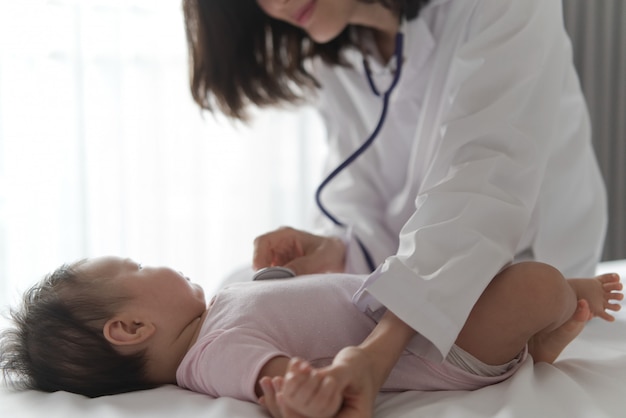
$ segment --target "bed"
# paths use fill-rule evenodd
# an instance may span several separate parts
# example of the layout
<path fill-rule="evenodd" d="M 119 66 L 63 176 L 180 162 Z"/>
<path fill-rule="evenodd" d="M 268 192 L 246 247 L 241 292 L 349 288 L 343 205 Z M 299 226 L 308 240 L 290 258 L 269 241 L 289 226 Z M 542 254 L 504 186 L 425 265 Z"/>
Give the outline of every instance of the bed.
<path fill-rule="evenodd" d="M 471 392 L 409 392 L 380 395 L 377 400 L 375 416 L 387 418 L 432 417 L 626 417 L 626 309 L 616 314 L 617 322 L 609 323 L 593 319 L 580 336 L 566 350 L 554 365 L 525 363 L 518 373 L 503 383 Z M 14 392 L 3 386 L 0 389 L 0 417 L 94 418 L 107 417 L 164 417 L 244 418 L 267 417 L 262 408 L 253 404 L 227 398 L 213 399 L 201 394 L 190 392 L 171 385 L 152 390 L 92 399 L 72 394 L 60 392 L 50 394 L 31 391 Z M 601 263 L 599 272 L 618 271 L 626 280 L 626 260 Z"/>

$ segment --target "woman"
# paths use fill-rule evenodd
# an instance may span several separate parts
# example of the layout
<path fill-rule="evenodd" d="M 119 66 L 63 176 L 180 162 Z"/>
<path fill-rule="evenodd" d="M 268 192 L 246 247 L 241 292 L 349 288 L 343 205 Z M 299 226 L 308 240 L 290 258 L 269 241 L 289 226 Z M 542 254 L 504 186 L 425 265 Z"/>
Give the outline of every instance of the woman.
<path fill-rule="evenodd" d="M 433 359 L 445 358 L 477 299 L 490 281 L 508 263 L 533 259 L 554 265 L 568 277 L 592 275 L 601 253 L 607 219 L 605 190 L 592 148 L 587 110 L 573 65 L 571 46 L 563 26 L 561 0 L 294 0 L 222 1 L 185 0 L 184 4 L 192 69 L 191 88 L 195 99 L 204 109 L 218 109 L 235 118 L 245 118 L 245 106 L 293 103 L 314 89 L 316 102 L 327 128 L 329 148 L 327 170 L 332 175 L 319 194 L 323 218 L 316 235 L 284 227 L 255 239 L 254 267 L 285 265 L 300 274 L 328 271 L 373 272 L 353 301 L 363 310 L 380 311 L 381 323 L 362 347 L 370 354 L 383 349 L 370 369 L 372 385 L 382 383 L 390 364 L 410 340 L 409 349 Z M 354 154 L 377 131 L 373 143 L 338 173 L 331 172 Z M 395 84 L 389 95 L 384 90 Z"/>

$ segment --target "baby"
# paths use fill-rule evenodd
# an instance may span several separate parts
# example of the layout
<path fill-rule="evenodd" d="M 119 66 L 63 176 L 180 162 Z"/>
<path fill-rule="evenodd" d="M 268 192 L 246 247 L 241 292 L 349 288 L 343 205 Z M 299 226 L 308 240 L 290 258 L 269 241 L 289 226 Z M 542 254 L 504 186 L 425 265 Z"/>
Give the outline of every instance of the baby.
<path fill-rule="evenodd" d="M 309 275 L 286 280 L 238 283 L 219 291 L 206 306 L 204 291 L 179 272 L 165 267 L 143 267 L 129 259 L 103 256 L 62 266 L 26 293 L 21 310 L 12 312 L 14 328 L 2 332 L 0 362 L 6 380 L 18 387 L 49 391 L 63 390 L 94 397 L 173 384 L 216 397 L 225 396 L 265 404 L 273 416 L 280 416 L 276 401 L 303 416 L 335 416 L 343 398 L 333 384 L 333 358 L 342 348 L 359 344 L 375 326 L 380 313 L 361 313 L 350 301 L 366 277 L 344 274 Z M 541 263 L 530 262 L 511 265 L 496 276 L 478 300 L 449 355 L 440 363 L 405 350 L 383 386 L 384 391 L 424 390 L 471 390 L 503 381 L 517 371 L 529 353 L 535 361 L 553 362 L 566 345 L 577 335 L 593 315 L 609 321 L 614 319 L 607 311 L 618 311 L 623 296 L 619 275 L 607 274 L 588 279 L 564 279 L 556 269 Z"/>

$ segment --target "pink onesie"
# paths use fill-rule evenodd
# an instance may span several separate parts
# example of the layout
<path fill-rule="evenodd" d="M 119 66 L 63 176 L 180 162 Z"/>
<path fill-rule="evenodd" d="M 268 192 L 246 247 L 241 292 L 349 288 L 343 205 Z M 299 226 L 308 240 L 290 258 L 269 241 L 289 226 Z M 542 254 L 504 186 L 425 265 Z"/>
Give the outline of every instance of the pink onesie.
<path fill-rule="evenodd" d="M 352 302 L 352 296 L 358 290 L 366 276 L 339 274 L 300 276 L 294 279 L 236 283 L 220 291 L 213 299 L 198 339 L 185 356 L 176 372 L 178 386 L 216 397 L 226 396 L 256 402 L 255 385 L 261 367 L 273 357 L 280 356 L 305 358 L 315 366 L 327 366 L 342 347 L 359 344 L 377 324 L 370 316 L 358 310 Z M 517 370 L 521 361 L 499 376 L 488 377 L 472 374 L 448 362 L 435 363 L 405 351 L 382 388 L 386 391 L 423 390 L 472 390 L 505 380 Z"/>

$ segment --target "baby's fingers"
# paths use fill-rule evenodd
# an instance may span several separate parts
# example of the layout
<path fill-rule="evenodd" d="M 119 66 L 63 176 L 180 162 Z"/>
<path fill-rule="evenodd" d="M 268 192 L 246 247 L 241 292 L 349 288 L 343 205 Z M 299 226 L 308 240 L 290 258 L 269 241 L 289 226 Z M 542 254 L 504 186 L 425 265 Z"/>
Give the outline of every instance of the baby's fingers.
<path fill-rule="evenodd" d="M 304 405 L 317 389 L 321 380 L 317 374 L 309 364 L 308 362 L 297 359 L 292 359 L 289 364 L 284 380 L 283 392 L 286 397 Z"/>
<path fill-rule="evenodd" d="M 279 406 L 277 402 L 276 391 L 273 384 L 271 379 L 266 376 L 259 381 L 260 385 L 263 392 L 263 396 L 259 399 L 259 403 L 267 409 L 273 418 L 282 418 Z"/>

